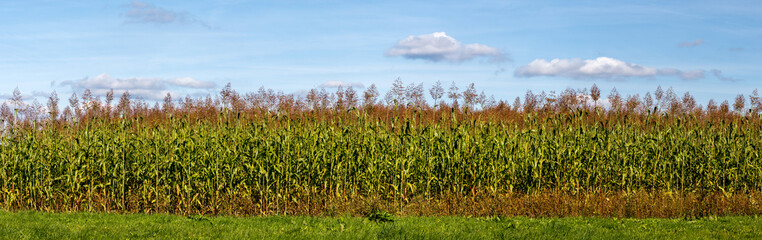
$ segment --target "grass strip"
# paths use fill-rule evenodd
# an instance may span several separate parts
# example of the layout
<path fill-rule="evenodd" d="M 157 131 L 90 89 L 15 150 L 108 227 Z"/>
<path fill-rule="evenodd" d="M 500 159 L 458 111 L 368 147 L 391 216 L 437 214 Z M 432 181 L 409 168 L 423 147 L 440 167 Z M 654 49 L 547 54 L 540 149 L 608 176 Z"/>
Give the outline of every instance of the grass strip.
<path fill-rule="evenodd" d="M 85 213 L 12 212 L 0 211 L 0 238 L 5 239 L 522 239 L 729 239 L 762 239 L 762 219 L 755 216 L 729 217 L 710 217 L 698 219 L 625 219 L 589 217 L 554 218 L 500 217 L 477 218 L 452 216 L 436 217 L 392 217 L 393 222 L 372 221 L 368 218 L 354 217 L 269 216 L 265 217 L 229 217 L 225 216 L 211 217 L 200 216 L 192 217 L 159 214 L 153 215 L 135 214 Z"/>

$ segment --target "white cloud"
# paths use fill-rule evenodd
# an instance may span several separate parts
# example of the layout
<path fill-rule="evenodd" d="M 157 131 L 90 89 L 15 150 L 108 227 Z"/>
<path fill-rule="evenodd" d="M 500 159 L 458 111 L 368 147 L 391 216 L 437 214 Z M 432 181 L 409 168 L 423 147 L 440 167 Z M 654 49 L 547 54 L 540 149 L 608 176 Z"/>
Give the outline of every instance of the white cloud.
<path fill-rule="evenodd" d="M 695 47 L 703 44 L 703 40 L 701 39 L 697 39 L 691 42 L 683 42 L 679 43 L 679 46 L 682 47 Z"/>
<path fill-rule="evenodd" d="M 40 97 L 45 98 L 49 97 L 52 92 L 39 91 L 35 90 L 36 91 L 32 91 L 32 96 L 36 98 L 36 97 Z"/>
<path fill-rule="evenodd" d="M 184 77 L 182 78 L 176 78 L 167 80 L 167 83 L 174 85 L 183 87 L 198 88 L 211 88 L 215 87 L 215 83 L 211 82 L 206 82 L 197 80 L 193 78 L 188 77 Z"/>
<path fill-rule="evenodd" d="M 320 84 L 319 87 L 324 88 L 337 88 L 340 86 L 345 88 L 347 87 L 360 88 L 364 88 L 364 85 L 361 83 L 351 83 L 343 81 L 327 81 L 327 82 Z"/>
<path fill-rule="evenodd" d="M 134 0 L 129 4 L 127 6 L 128 10 L 124 15 L 127 23 L 142 23 L 165 24 L 175 23 L 190 24 L 198 24 L 207 28 L 214 28 L 204 22 L 199 20 L 185 12 L 178 12 L 166 9 L 144 2 Z"/>
<path fill-rule="evenodd" d="M 495 48 L 477 43 L 463 45 L 458 41 L 442 32 L 434 32 L 436 33 L 414 36 L 410 36 L 400 41 L 386 52 L 386 56 L 402 56 L 409 59 L 423 59 L 435 62 L 440 61 L 459 62 L 469 60 L 478 57 L 487 57 L 492 61 L 505 61 L 509 60 L 508 55 Z"/>
<path fill-rule="evenodd" d="M 699 79 L 704 77 L 704 70 L 683 71 L 669 68 L 659 69 L 626 62 L 616 59 L 605 57 L 599 57 L 591 60 L 573 59 L 554 59 L 550 61 L 543 59 L 537 59 L 515 70 L 514 75 L 518 77 L 549 76 L 558 76 L 574 78 L 603 78 L 607 79 L 616 78 L 641 77 L 672 76 L 677 76 L 683 79 L 688 80 Z"/>
<path fill-rule="evenodd" d="M 113 89 L 115 94 L 121 94 L 127 90 L 133 96 L 154 100 L 158 100 L 163 99 L 166 94 L 170 92 L 168 86 L 172 86 L 182 88 L 214 88 L 215 84 L 211 82 L 206 82 L 193 79 L 188 77 L 165 80 L 161 78 L 116 78 L 104 73 L 91 78 L 87 77 L 76 81 L 64 81 L 60 85 L 68 85 L 77 92 L 83 91 L 88 88 L 94 95 L 99 96 L 106 95 L 107 92 Z"/>
<path fill-rule="evenodd" d="M 127 90 L 132 89 L 165 89 L 166 85 L 161 78 L 114 78 L 107 74 L 104 73 L 91 78 L 87 77 L 77 81 L 66 81 L 61 84 L 65 85 L 69 85 L 77 89 L 112 89 L 123 89 Z"/>

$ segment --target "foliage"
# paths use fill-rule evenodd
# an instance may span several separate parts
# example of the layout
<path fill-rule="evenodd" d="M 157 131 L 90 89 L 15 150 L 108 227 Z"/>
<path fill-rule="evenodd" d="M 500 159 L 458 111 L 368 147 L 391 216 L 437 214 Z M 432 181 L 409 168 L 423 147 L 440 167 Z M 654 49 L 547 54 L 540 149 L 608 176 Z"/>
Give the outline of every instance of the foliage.
<path fill-rule="evenodd" d="M 34 119 L 5 114 L 6 124 L 0 137 L 0 204 L 5 209 L 31 209 L 73 211 L 94 210 L 140 212 L 167 212 L 185 214 L 263 214 L 293 211 L 314 213 L 320 202 L 332 199 L 375 199 L 405 205 L 415 198 L 441 199 L 445 196 L 467 196 L 482 192 L 494 195 L 511 194 L 650 191 L 655 192 L 721 193 L 728 197 L 762 191 L 762 122 L 758 116 L 725 110 L 698 111 L 674 100 L 672 90 L 656 99 L 664 106 L 679 106 L 663 112 L 640 108 L 636 100 L 608 110 L 589 105 L 573 91 L 535 95 L 528 92 L 525 106 L 506 107 L 504 103 L 474 111 L 445 106 L 430 108 L 420 101 L 405 101 L 403 84 L 399 81 L 399 91 L 389 95 L 401 105 L 385 106 L 369 101 L 358 107 L 351 91 L 341 90 L 341 105 L 328 101 L 324 90 L 315 93 L 312 108 L 288 96 L 261 89 L 260 93 L 241 96 L 227 85 L 219 98 L 181 99 L 176 106 L 168 95 L 162 106 L 149 107 L 144 101 L 132 101 L 129 93 L 124 93 L 114 109 L 86 93 L 80 102 L 75 93 L 60 118 Z M 453 83 L 448 96 L 455 102 L 464 95 L 463 106 L 470 109 L 479 98 L 472 85 L 461 95 Z M 411 85 L 411 91 L 422 96 L 422 87 Z M 20 98 L 14 104 L 23 106 Z"/>

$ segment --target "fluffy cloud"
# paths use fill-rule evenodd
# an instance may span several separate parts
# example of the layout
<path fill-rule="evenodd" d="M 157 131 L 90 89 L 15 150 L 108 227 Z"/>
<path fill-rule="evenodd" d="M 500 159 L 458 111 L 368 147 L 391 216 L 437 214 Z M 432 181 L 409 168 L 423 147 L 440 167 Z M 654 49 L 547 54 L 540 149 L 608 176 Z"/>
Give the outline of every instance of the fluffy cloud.
<path fill-rule="evenodd" d="M 114 78 L 105 73 L 91 78 L 86 78 L 74 81 L 64 81 L 60 85 L 68 85 L 77 92 L 81 92 L 85 89 L 89 89 L 95 95 L 104 95 L 113 88 L 115 93 L 122 93 L 128 90 L 131 95 L 153 100 L 161 100 L 168 92 L 169 87 L 190 88 L 214 88 L 215 84 L 211 82 L 206 82 L 187 77 L 183 78 L 166 79 L 158 78 Z"/>
<path fill-rule="evenodd" d="M 469 60 L 478 57 L 487 57 L 492 61 L 504 61 L 509 60 L 508 55 L 495 48 L 477 43 L 463 45 L 458 41 L 442 32 L 435 32 L 435 33 L 416 36 L 410 36 L 400 41 L 386 52 L 386 56 L 400 56 L 410 59 L 423 59 L 435 62 L 441 61 L 458 62 Z"/>
<path fill-rule="evenodd" d="M 175 23 L 190 24 L 198 24 L 207 28 L 213 28 L 205 22 L 199 20 L 185 12 L 178 12 L 169 10 L 147 3 L 133 0 L 130 4 L 127 5 L 127 10 L 124 16 L 126 18 L 126 22 L 131 23 L 142 23 L 165 24 Z"/>
<path fill-rule="evenodd" d="M 699 79 L 704 77 L 704 70 L 684 71 L 669 68 L 659 69 L 626 62 L 616 59 L 605 57 L 599 57 L 591 60 L 573 59 L 554 59 L 550 61 L 543 59 L 537 59 L 515 70 L 514 75 L 518 77 L 549 76 L 560 76 L 573 78 L 577 79 L 582 78 L 603 78 L 607 79 L 616 78 L 641 77 L 672 76 L 677 76 L 683 79 L 688 80 Z"/>
<path fill-rule="evenodd" d="M 364 85 L 361 83 L 352 83 L 341 81 L 327 81 L 327 82 L 320 84 L 319 87 L 324 88 L 337 88 L 340 86 L 345 88 L 349 87 L 358 88 L 364 88 Z"/>
<path fill-rule="evenodd" d="M 215 83 L 211 82 L 206 82 L 194 79 L 195 78 L 186 77 L 182 77 L 184 78 L 179 78 L 171 79 L 167 80 L 167 83 L 178 86 L 182 87 L 197 88 L 211 88 L 215 87 Z"/>
<path fill-rule="evenodd" d="M 114 78 L 107 74 L 104 73 L 91 78 L 87 77 L 77 81 L 66 81 L 61 84 L 65 85 L 69 85 L 74 88 L 79 89 L 83 89 L 87 88 L 92 90 L 97 89 L 123 89 L 127 90 L 132 89 L 165 89 L 166 85 L 161 78 L 123 78 L 125 79 Z"/>
<path fill-rule="evenodd" d="M 682 47 L 693 47 L 698 46 L 703 44 L 703 40 L 701 39 L 696 39 L 695 41 L 689 42 L 683 42 L 679 43 L 679 46 Z"/>

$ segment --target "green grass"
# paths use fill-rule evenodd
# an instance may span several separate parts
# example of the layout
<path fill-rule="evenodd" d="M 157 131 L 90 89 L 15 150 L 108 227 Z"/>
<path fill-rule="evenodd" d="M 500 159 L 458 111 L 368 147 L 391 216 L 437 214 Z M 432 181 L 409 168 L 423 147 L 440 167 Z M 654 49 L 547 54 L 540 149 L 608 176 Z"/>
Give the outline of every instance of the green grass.
<path fill-rule="evenodd" d="M 4 212 L 0 213 L 0 238 L 5 239 L 404 239 L 607 239 L 762 239 L 762 219 L 754 216 L 707 218 L 690 220 L 680 219 L 634 219 L 590 218 L 529 218 L 521 217 L 499 218 L 439 217 L 394 217 L 394 222 L 376 222 L 357 217 L 337 217 L 329 218 L 286 216 L 254 217 L 188 217 L 168 215 L 86 213 Z"/>

